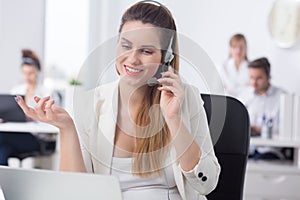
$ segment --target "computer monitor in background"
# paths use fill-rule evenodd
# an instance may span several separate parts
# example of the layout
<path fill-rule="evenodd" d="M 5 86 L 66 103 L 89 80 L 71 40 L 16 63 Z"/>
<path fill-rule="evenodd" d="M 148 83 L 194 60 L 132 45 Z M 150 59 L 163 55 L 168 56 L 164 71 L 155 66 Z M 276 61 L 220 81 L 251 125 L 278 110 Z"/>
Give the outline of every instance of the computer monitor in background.
<path fill-rule="evenodd" d="M 5 94 L 0 94 L 0 119 L 1 121 L 18 122 L 26 122 L 26 116 L 23 111 L 19 106 L 15 100 L 15 98 L 14 100 L 15 95 Z"/>

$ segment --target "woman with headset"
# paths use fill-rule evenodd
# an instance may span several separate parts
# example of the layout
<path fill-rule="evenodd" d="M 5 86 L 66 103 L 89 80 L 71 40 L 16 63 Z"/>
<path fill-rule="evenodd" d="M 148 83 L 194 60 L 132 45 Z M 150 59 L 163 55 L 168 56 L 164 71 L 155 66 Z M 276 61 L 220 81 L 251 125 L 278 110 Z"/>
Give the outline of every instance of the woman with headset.
<path fill-rule="evenodd" d="M 38 105 L 34 108 L 28 107 L 21 97 L 17 97 L 17 101 L 26 114 L 34 119 L 52 124 L 60 129 L 60 169 L 64 171 L 71 171 L 109 174 L 119 177 L 123 199 L 202 199 L 216 187 L 220 171 L 220 167 L 214 153 L 202 100 L 198 90 L 182 82 L 178 73 L 179 68 L 178 43 L 175 22 L 169 10 L 163 5 L 149 1 L 143 1 L 135 4 L 126 10 L 122 16 L 117 47 L 116 68 L 119 77 L 117 81 L 101 85 L 81 96 L 82 109 L 79 104 L 75 105 L 75 120 L 63 109 L 57 106 L 50 97 L 34 97 Z M 161 70 L 160 76 L 153 78 L 158 70 Z M 160 69 L 167 65 L 166 71 Z"/>
<path fill-rule="evenodd" d="M 39 82 L 39 74 L 41 70 L 41 66 L 40 61 L 36 53 L 29 49 L 22 49 L 22 54 L 21 67 L 23 79 L 24 83 L 21 84 L 11 89 L 11 94 L 18 95 L 22 95 L 25 97 L 25 101 L 28 105 L 33 107 L 36 106 L 36 103 L 33 99 L 34 96 L 46 96 L 51 94 L 50 90 L 49 90 L 42 86 Z M 14 132 L 5 133 L 7 132 L 0 132 L 0 165 L 8 165 L 8 160 L 12 155 L 16 155 L 23 154 L 40 151 L 40 142 L 38 138 L 30 133 L 26 132 L 12 133 Z M 55 95 L 51 97 L 57 99 Z M 31 120 L 30 118 L 27 120 Z"/>

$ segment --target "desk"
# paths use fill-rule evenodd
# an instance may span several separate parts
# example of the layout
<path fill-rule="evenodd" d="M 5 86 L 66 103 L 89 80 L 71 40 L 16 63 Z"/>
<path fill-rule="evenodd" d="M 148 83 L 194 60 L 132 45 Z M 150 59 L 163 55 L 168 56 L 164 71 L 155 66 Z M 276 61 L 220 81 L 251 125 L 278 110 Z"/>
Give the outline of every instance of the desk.
<path fill-rule="evenodd" d="M 257 137 L 255 138 L 251 138 L 250 141 L 251 145 L 263 146 L 280 147 L 286 147 L 294 149 L 294 157 L 293 161 L 285 161 L 279 160 L 275 161 L 257 160 L 248 160 L 246 173 L 245 180 L 245 188 L 244 192 L 245 196 L 245 199 L 288 199 L 292 200 L 296 199 L 300 199 L 300 195 L 298 187 L 300 184 L 300 141 L 294 140 L 285 140 L 277 138 L 271 139 L 265 139 Z"/>
<path fill-rule="evenodd" d="M 19 133 L 26 132 L 30 132 L 31 134 L 43 139 L 45 141 L 52 141 L 56 140 L 57 143 L 60 141 L 56 138 L 56 137 L 59 132 L 59 129 L 51 125 L 45 123 L 32 121 L 30 122 L 10 122 L 0 123 L 0 135 L 2 131 L 3 132 L 21 132 Z M 42 169 L 57 169 L 58 164 L 57 162 L 58 158 L 56 153 L 55 152 L 52 156 L 40 157 L 39 159 L 35 159 L 34 164 L 38 167 Z M 57 144 L 56 147 L 56 152 L 60 151 L 59 150 L 59 145 Z"/>
<path fill-rule="evenodd" d="M 52 133 L 50 134 L 57 133 L 55 134 L 59 133 L 59 129 L 58 128 L 48 124 L 40 122 L 6 122 L 4 123 L 0 123 L 0 132 L 29 132 L 33 134 L 38 133 Z"/>

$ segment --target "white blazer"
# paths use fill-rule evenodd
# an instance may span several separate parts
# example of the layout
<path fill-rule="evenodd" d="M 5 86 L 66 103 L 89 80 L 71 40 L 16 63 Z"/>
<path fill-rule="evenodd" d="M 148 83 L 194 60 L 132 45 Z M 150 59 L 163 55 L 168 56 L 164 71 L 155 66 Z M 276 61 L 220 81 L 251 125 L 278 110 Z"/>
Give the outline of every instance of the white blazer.
<path fill-rule="evenodd" d="M 250 77 L 249 72 L 248 65 L 248 61 L 244 60 L 240 65 L 240 69 L 239 67 L 238 71 L 234 62 L 233 58 L 229 58 L 222 66 L 219 66 L 220 75 L 221 75 L 225 89 L 226 93 L 229 95 L 236 97 L 240 95 L 246 88 L 249 84 Z"/>
<path fill-rule="evenodd" d="M 95 88 L 93 91 L 85 92 L 75 94 L 76 100 L 74 103 L 74 117 L 80 140 L 84 161 L 88 172 L 100 174 L 110 174 L 114 147 L 114 142 L 115 132 L 118 110 L 118 82 L 114 82 Z M 177 162 L 172 163 L 176 185 L 183 200 L 206 199 L 204 195 L 208 194 L 216 187 L 220 171 L 220 167 L 214 153 L 213 147 L 208 127 L 206 115 L 203 106 L 203 102 L 200 97 L 198 90 L 189 86 L 185 86 L 186 96 L 183 104 L 182 115 L 185 124 L 201 148 L 202 154 L 199 162 L 194 169 L 188 172 L 183 171 Z M 174 148 L 171 148 L 171 159 L 175 161 L 176 155 Z"/>

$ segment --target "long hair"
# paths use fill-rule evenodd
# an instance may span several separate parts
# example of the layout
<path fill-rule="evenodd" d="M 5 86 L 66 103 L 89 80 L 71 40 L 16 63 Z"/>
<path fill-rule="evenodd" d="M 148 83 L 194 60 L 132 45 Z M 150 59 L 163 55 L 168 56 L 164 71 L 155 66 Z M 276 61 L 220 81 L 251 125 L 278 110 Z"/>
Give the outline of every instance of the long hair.
<path fill-rule="evenodd" d="M 148 86 L 142 103 L 136 111 L 134 119 L 137 127 L 137 132 L 139 136 L 141 135 L 144 137 L 137 137 L 135 143 L 133 155 L 132 171 L 137 175 L 141 177 L 149 176 L 155 174 L 160 175 L 166 155 L 168 152 L 167 147 L 171 139 L 170 132 L 164 120 L 159 106 L 161 93 L 157 90 L 157 86 L 152 87 Z M 164 6 L 160 4 L 156 5 L 151 2 L 143 2 L 139 2 L 130 7 L 122 16 L 119 32 L 120 34 L 125 23 L 131 21 L 140 21 L 145 24 L 149 23 L 159 28 L 171 30 L 174 34 L 167 37 L 168 44 L 172 41 L 171 45 L 174 56 L 174 58 L 170 64 L 177 73 L 179 68 L 178 45 L 176 31 L 176 26 L 173 18 L 169 10 Z M 158 128 L 149 127 L 150 121 Z M 167 48 L 163 47 L 162 50 L 162 56 Z M 161 40 L 161 46 L 165 46 L 163 43 L 166 42 Z M 156 134 L 152 134 L 154 130 Z"/>

